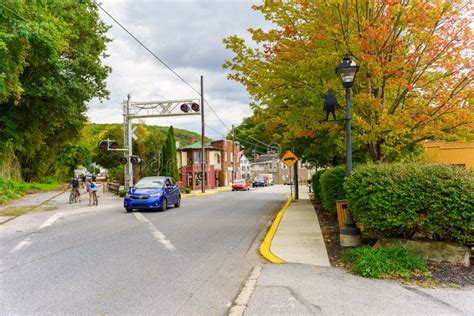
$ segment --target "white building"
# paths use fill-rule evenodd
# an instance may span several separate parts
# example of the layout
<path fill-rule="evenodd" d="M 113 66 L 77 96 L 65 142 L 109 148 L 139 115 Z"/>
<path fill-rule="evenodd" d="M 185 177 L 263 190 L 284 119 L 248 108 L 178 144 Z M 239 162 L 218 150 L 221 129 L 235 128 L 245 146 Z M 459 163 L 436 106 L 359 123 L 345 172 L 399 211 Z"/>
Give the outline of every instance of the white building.
<path fill-rule="evenodd" d="M 251 177 L 251 166 L 250 162 L 246 156 L 244 154 L 242 150 L 239 154 L 240 154 L 240 172 L 241 178 L 248 179 L 252 178 Z"/>

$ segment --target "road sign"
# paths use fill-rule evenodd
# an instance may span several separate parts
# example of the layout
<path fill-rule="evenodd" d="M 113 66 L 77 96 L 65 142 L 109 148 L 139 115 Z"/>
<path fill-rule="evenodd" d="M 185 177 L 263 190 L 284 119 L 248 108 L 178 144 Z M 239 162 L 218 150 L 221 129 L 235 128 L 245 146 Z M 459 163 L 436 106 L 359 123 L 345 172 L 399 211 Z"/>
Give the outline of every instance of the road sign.
<path fill-rule="evenodd" d="M 289 167 L 287 168 L 291 168 L 298 160 L 298 157 L 291 152 L 292 151 L 288 151 L 279 159 Z"/>

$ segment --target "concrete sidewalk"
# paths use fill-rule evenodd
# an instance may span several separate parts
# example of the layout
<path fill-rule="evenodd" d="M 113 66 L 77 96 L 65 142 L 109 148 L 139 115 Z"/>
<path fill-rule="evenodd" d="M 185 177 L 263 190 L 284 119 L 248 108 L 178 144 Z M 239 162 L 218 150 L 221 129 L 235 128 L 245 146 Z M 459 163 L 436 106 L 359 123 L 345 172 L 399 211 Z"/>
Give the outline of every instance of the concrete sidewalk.
<path fill-rule="evenodd" d="M 267 263 L 261 268 L 256 268 L 243 290 L 248 298 L 245 303 L 236 301 L 236 305 L 230 315 L 314 315 L 474 315 L 474 287 L 459 289 L 427 289 L 404 285 L 397 282 L 365 278 L 353 275 L 340 268 L 331 267 L 316 213 L 308 197 L 307 188 L 301 188 L 300 200 L 290 204 L 283 216 L 271 243 L 270 252 L 287 262 L 282 264 Z M 250 290 L 248 284 L 252 285 Z"/>
<path fill-rule="evenodd" d="M 271 244 L 270 250 L 273 254 L 287 262 L 309 264 L 321 266 L 330 266 L 329 259 L 317 215 L 311 202 L 308 195 L 308 187 L 300 187 L 300 199 L 291 203 L 283 216 L 276 233 Z"/>

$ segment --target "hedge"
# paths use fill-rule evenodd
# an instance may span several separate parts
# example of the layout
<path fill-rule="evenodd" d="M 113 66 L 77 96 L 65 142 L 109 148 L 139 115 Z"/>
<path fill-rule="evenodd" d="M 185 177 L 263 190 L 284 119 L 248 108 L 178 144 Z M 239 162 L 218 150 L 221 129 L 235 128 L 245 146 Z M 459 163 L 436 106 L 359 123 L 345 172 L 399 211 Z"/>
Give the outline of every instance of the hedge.
<path fill-rule="evenodd" d="M 474 174 L 459 167 L 446 165 L 393 164 L 391 165 L 368 165 L 356 168 L 345 182 L 344 186 L 351 210 L 358 224 L 364 232 L 375 236 L 400 237 L 411 237 L 416 234 L 439 240 L 449 240 L 463 242 L 474 241 Z"/>
<path fill-rule="evenodd" d="M 320 181 L 320 191 L 321 201 L 324 209 L 331 213 L 335 214 L 337 213 L 336 204 L 336 200 L 342 200 L 346 199 L 346 197 L 343 185 L 346 175 L 346 165 L 340 165 L 333 168 L 327 169 L 321 176 Z"/>
<path fill-rule="evenodd" d="M 321 201 L 321 192 L 320 179 L 322 175 L 327 170 L 325 169 L 321 169 L 323 170 L 316 171 L 313 175 L 311 181 L 312 188 L 314 195 L 315 200 Z"/>

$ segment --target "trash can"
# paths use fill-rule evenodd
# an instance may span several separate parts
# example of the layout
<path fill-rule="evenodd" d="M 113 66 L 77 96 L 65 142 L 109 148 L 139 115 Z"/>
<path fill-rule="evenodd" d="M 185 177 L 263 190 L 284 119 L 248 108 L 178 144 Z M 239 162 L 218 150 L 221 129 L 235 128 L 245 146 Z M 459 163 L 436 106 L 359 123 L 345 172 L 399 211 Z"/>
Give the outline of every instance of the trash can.
<path fill-rule="evenodd" d="M 337 214 L 338 220 L 339 225 L 340 229 L 344 228 L 347 220 L 347 204 L 348 206 L 347 200 L 337 200 L 336 203 Z"/>

